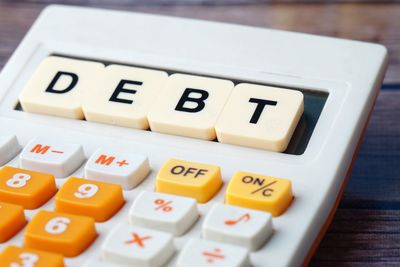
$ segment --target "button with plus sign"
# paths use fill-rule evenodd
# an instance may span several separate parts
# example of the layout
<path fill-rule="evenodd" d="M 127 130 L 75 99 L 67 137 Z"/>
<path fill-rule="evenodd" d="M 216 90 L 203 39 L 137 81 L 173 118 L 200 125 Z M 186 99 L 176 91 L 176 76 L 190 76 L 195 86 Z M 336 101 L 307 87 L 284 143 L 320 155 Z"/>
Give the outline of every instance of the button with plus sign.
<path fill-rule="evenodd" d="M 128 153 L 113 149 L 100 148 L 90 157 L 85 166 L 85 178 L 119 184 L 126 190 L 130 190 L 139 184 L 148 174 L 150 170 L 148 159 L 146 156 L 132 153 Z"/>

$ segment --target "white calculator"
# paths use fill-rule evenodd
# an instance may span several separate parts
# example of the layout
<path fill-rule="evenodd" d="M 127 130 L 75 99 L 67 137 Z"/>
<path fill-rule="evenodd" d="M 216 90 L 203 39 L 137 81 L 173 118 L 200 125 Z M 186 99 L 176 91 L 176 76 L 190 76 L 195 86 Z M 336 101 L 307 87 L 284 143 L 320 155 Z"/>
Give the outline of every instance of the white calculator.
<path fill-rule="evenodd" d="M 0 266 L 15 267 L 97 266 L 180 267 L 254 266 L 261 267 L 306 266 L 331 220 L 337 207 L 387 66 L 387 50 L 380 45 L 288 32 L 154 15 L 76 7 L 50 6 L 44 10 L 1 72 L 0 81 Z"/>

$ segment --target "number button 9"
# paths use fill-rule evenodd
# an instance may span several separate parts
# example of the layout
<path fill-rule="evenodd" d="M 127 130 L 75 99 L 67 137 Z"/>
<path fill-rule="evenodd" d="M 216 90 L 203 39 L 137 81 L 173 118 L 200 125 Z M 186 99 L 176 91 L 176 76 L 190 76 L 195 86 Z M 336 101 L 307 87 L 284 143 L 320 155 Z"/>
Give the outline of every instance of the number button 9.
<path fill-rule="evenodd" d="M 97 185 L 93 184 L 82 184 L 74 194 L 74 196 L 80 199 L 90 198 L 94 196 L 95 196 L 99 189 L 99 188 Z"/>

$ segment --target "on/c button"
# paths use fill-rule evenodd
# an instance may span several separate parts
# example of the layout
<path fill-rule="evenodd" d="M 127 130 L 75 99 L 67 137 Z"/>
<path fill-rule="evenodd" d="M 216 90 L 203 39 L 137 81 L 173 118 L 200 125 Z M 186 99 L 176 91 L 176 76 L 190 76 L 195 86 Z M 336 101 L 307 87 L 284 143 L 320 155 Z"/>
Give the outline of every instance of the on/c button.
<path fill-rule="evenodd" d="M 194 198 L 200 203 L 204 203 L 211 199 L 221 186 L 222 182 L 220 169 L 218 166 L 198 163 L 174 159 L 169 159 L 162 167 L 159 172 L 156 179 L 156 191 L 159 192 L 184 196 Z"/>

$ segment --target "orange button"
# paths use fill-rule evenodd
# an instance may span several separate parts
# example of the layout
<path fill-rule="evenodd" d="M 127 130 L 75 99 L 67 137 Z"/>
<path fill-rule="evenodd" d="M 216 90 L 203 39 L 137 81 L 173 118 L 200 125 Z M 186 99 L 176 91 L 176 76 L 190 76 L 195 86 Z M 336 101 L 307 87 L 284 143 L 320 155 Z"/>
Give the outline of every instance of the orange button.
<path fill-rule="evenodd" d="M 62 255 L 51 253 L 35 250 L 25 248 L 21 248 L 13 246 L 9 246 L 3 250 L 3 251 L 0 255 L 0 266 L 12 266 L 21 267 L 25 266 L 36 267 L 64 267 L 64 260 Z"/>
<path fill-rule="evenodd" d="M 121 208 L 124 203 L 124 197 L 123 199 L 122 189 L 120 185 L 101 182 L 86 179 L 71 177 L 64 184 L 56 196 L 56 211 L 81 215 L 89 216 L 100 222 L 108 220 L 111 217 Z"/>
<path fill-rule="evenodd" d="M 96 231 L 93 218 L 87 217 L 47 211 L 41 210 L 31 220 L 26 229 L 24 236 L 25 237 L 24 242 L 26 247 L 36 249 L 48 251 L 62 254 L 68 257 L 73 257 L 78 255 L 82 252 L 93 242 L 96 237 Z"/>
<path fill-rule="evenodd" d="M 16 205 L 0 202 L 0 243 L 6 241 L 16 234 L 17 232 L 21 230 L 26 223 L 23 207 Z"/>
<path fill-rule="evenodd" d="M 57 190 L 54 177 L 53 175 L 37 172 L 8 166 L 4 166 L 0 171 L 0 201 L 3 201 L 20 205 L 27 209 L 35 209 L 41 206 L 45 203 L 55 194 Z"/>

